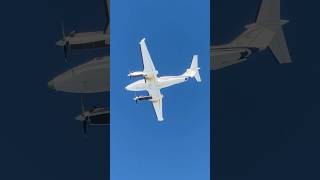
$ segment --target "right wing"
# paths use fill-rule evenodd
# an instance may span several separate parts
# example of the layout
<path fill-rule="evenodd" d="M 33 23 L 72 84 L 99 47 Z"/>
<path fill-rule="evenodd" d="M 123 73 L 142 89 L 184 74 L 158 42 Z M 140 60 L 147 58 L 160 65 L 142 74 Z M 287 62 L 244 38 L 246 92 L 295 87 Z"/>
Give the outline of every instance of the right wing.
<path fill-rule="evenodd" d="M 156 76 L 158 73 L 156 69 L 155 68 L 150 55 L 145 42 L 145 38 L 143 38 L 140 42 L 141 53 L 143 62 L 144 70 L 142 71 L 148 75 L 146 76 L 152 77 L 156 77 Z"/>
<path fill-rule="evenodd" d="M 148 90 L 149 95 L 152 96 L 152 101 L 153 105 L 158 121 L 163 121 L 164 119 L 163 120 L 162 109 L 162 95 L 159 89 L 155 90 Z"/>

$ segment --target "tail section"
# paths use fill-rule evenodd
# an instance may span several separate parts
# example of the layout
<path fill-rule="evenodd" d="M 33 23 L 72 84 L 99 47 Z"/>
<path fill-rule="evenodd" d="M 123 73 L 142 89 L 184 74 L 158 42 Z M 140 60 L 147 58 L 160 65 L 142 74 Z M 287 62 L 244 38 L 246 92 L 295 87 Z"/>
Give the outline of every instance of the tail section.
<path fill-rule="evenodd" d="M 262 1 L 258 15 L 256 22 L 256 23 L 260 24 L 267 23 L 272 23 L 279 22 L 280 20 L 280 11 L 281 13 L 280 4 L 280 0 L 262 0 Z"/>
<path fill-rule="evenodd" d="M 256 24 L 257 24 L 272 31 L 274 35 L 268 46 L 280 64 L 281 63 L 290 63 L 291 59 L 287 44 L 283 30 L 282 26 L 283 26 L 289 22 L 288 20 L 281 20 L 281 7 L 280 0 L 263 0 L 260 9 L 257 19 Z"/>
<path fill-rule="evenodd" d="M 281 20 L 280 0 L 262 0 L 261 6 L 255 23 L 246 26 L 247 30 L 232 42 L 231 46 L 242 47 L 251 47 L 258 48 L 261 50 L 268 48 L 270 49 L 280 64 L 281 63 L 290 63 L 291 59 L 287 45 L 287 44 L 283 30 L 283 26 L 289 22 L 288 20 Z"/>
<path fill-rule="evenodd" d="M 192 61 L 190 68 L 186 70 L 186 72 L 182 75 L 185 76 L 192 77 L 192 78 L 194 77 L 195 78 L 197 82 L 201 82 L 201 78 L 199 73 L 199 69 L 200 69 L 198 66 L 198 55 L 194 55 Z"/>

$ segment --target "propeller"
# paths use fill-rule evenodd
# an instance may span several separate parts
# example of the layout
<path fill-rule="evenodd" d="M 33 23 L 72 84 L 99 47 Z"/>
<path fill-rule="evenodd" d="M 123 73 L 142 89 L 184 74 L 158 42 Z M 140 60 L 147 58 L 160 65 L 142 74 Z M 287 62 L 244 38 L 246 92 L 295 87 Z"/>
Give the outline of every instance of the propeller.
<path fill-rule="evenodd" d="M 64 23 L 61 23 L 62 33 L 62 37 L 63 35 L 62 39 L 64 43 L 63 47 L 64 51 L 64 54 L 65 62 L 68 63 L 68 54 L 69 44 L 69 40 L 67 38 L 65 31 Z"/>
<path fill-rule="evenodd" d="M 65 62 L 68 63 L 68 53 L 69 41 L 65 42 L 65 44 L 63 48 L 64 48 L 64 54 Z"/>
<path fill-rule="evenodd" d="M 104 29 L 104 32 L 105 34 L 108 28 L 110 23 L 109 10 L 109 5 L 108 7 L 109 3 L 105 2 L 110 0 L 103 0 L 105 13 L 106 21 Z"/>
<path fill-rule="evenodd" d="M 61 23 L 62 33 L 63 39 L 64 41 L 66 36 L 65 32 L 64 23 Z"/>
<path fill-rule="evenodd" d="M 130 74 L 134 71 L 130 70 L 128 75 L 131 80 L 132 78 L 132 76 Z"/>
<path fill-rule="evenodd" d="M 87 120 L 84 120 L 82 123 L 83 133 L 86 137 L 87 135 L 87 130 L 88 124 Z"/>
<path fill-rule="evenodd" d="M 138 100 L 136 92 L 134 94 L 135 98 L 134 98 L 137 105 L 138 101 Z"/>
<path fill-rule="evenodd" d="M 83 133 L 86 137 L 87 135 L 87 130 L 88 124 L 88 120 L 85 116 L 85 118 L 82 122 L 82 125 Z M 83 96 L 81 96 L 81 108 L 83 114 L 85 111 L 84 103 Z"/>
<path fill-rule="evenodd" d="M 84 103 L 83 96 L 81 96 L 81 108 L 83 114 L 85 111 Z"/>

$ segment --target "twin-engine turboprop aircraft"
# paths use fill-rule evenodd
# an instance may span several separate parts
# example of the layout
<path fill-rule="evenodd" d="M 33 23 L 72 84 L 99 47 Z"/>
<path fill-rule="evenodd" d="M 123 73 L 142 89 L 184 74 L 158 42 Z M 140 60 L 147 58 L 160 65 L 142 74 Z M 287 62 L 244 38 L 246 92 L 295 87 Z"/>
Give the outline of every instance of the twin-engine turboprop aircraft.
<path fill-rule="evenodd" d="M 290 21 L 286 20 L 281 20 L 280 15 L 280 0 L 262 0 L 260 10 L 255 23 L 245 26 L 246 30 L 238 37 L 230 43 L 225 45 L 215 46 L 211 46 L 211 70 L 216 70 L 238 63 L 245 61 L 250 56 L 256 53 L 264 50 L 269 48 L 279 63 L 290 63 L 291 59 L 282 27 Z"/>
<path fill-rule="evenodd" d="M 126 86 L 125 89 L 129 91 L 148 91 L 149 95 L 147 96 L 138 96 L 133 99 L 136 101 L 151 101 L 153 105 L 158 121 L 163 121 L 162 108 L 162 100 L 163 96 L 160 91 L 163 87 L 164 88 L 187 81 L 190 78 L 195 78 L 197 82 L 201 82 L 199 71 L 198 62 L 198 56 L 194 54 L 190 68 L 186 70 L 186 72 L 179 76 L 169 76 L 157 77 L 158 73 L 154 66 L 145 42 L 145 38 L 143 38 L 140 43 L 140 45 L 144 69 L 143 71 L 136 72 L 132 72 L 127 75 L 130 77 L 143 77 L 144 79 L 139 80 Z"/>

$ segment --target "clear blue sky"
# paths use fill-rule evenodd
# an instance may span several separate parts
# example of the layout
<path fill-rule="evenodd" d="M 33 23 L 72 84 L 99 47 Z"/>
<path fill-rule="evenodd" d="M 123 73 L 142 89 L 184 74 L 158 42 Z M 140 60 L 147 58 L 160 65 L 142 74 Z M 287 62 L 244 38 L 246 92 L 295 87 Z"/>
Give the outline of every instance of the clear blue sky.
<path fill-rule="evenodd" d="M 141 0 L 135 1 L 127 0 L 111 1 L 111 44 L 111 138 L 111 180 L 140 180 L 175 179 L 194 180 L 199 179 L 204 180 L 209 179 L 210 147 L 210 116 L 209 109 L 210 100 L 209 89 L 210 85 L 209 66 L 209 0 L 195 1 L 189 0 L 185 1 L 171 0 L 157 1 Z M 151 103 L 143 102 L 136 105 L 133 99 L 135 93 L 126 91 L 124 87 L 135 80 L 130 80 L 126 74 L 131 70 L 142 70 L 140 55 L 139 41 L 146 36 L 146 42 L 159 75 L 178 75 L 184 72 L 190 65 L 193 54 L 199 54 L 200 73 L 204 82 L 199 84 L 194 80 L 162 90 L 164 96 L 163 103 L 164 123 L 157 122 Z"/>

